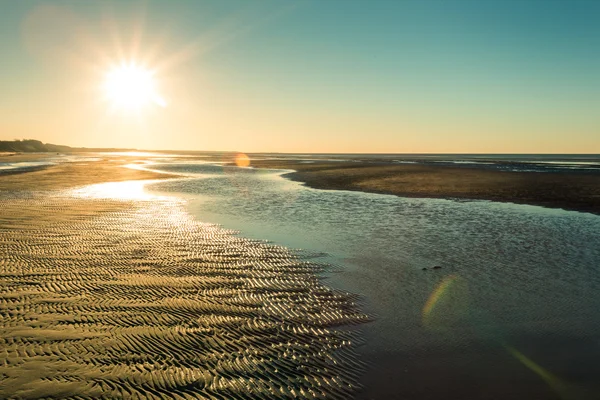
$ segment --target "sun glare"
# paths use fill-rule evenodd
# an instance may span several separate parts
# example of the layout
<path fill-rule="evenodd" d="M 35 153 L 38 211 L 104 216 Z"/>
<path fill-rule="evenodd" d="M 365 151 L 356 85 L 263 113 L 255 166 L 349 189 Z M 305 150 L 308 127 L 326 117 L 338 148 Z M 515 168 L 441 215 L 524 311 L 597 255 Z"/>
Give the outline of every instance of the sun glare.
<path fill-rule="evenodd" d="M 128 64 L 123 64 L 112 69 L 107 73 L 104 88 L 106 96 L 116 107 L 124 109 L 139 109 L 144 106 L 154 104 L 162 107 L 166 107 L 166 103 L 162 97 L 156 91 L 153 72 L 135 64 L 132 63 Z"/>

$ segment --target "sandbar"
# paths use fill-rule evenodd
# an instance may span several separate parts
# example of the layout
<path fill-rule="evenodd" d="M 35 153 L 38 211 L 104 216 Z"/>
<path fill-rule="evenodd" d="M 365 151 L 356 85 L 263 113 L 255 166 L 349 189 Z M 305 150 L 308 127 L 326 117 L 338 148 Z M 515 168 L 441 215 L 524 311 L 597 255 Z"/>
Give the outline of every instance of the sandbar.
<path fill-rule="evenodd" d="M 485 200 L 534 205 L 600 214 L 600 170 L 585 172 L 510 172 L 463 166 L 457 167 L 442 165 L 396 164 L 380 162 L 357 162 L 319 161 L 308 163 L 295 160 L 252 160 L 252 166 L 258 168 L 267 168 L 288 169 L 297 171 L 284 176 L 290 179 L 304 183 L 310 187 L 318 189 L 359 191 L 384 194 L 390 194 L 405 197 L 456 199 L 466 200 Z"/>

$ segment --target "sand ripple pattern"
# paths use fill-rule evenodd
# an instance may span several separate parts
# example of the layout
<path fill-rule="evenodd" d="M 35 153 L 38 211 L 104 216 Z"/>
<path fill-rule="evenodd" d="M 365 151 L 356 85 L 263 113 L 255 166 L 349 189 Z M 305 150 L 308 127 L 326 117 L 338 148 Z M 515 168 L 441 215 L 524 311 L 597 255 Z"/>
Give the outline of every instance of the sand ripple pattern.
<path fill-rule="evenodd" d="M 129 201 L 79 199 L 63 195 L 48 196 L 0 194 L 0 398 L 173 398 L 177 399 L 308 398 L 350 398 L 357 390 L 357 378 L 363 367 L 353 351 L 358 339 L 356 331 L 347 327 L 366 321 L 352 295 L 327 288 L 316 277 L 325 266 L 296 256 L 287 249 L 259 241 L 247 240 L 217 226 L 194 221 L 177 200 Z"/>

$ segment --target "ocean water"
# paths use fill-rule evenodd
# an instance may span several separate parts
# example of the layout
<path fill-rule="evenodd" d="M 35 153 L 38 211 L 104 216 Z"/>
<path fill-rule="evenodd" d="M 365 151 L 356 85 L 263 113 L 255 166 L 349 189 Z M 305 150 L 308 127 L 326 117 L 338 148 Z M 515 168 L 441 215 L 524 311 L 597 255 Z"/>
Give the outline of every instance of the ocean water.
<path fill-rule="evenodd" d="M 359 328 L 364 339 L 360 352 L 371 368 L 364 378 L 363 398 L 447 398 L 460 397 L 473 399 L 516 398 L 598 398 L 600 369 L 600 260 L 600 217 L 592 214 L 529 206 L 480 201 L 455 201 L 436 199 L 410 199 L 387 195 L 311 189 L 282 177 L 285 171 L 245 169 L 200 162 L 175 161 L 152 164 L 149 169 L 185 174 L 185 178 L 154 183 L 148 186 L 150 191 L 175 194 L 186 199 L 188 211 L 201 221 L 215 223 L 240 231 L 241 236 L 267 240 L 292 248 L 308 250 L 333 266 L 323 277 L 327 284 L 360 294 L 362 308 L 375 319 Z M 535 163 L 556 167 L 555 160 L 544 159 Z"/>

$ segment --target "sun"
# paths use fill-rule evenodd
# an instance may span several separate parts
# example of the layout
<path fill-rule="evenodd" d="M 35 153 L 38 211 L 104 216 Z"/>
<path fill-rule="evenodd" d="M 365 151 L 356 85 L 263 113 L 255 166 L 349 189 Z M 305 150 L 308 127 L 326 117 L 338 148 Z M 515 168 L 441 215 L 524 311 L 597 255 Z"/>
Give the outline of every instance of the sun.
<path fill-rule="evenodd" d="M 122 109 L 139 109 L 145 106 L 154 104 L 162 107 L 166 107 L 166 103 L 162 97 L 157 93 L 153 72 L 134 63 L 127 63 L 114 67 L 108 71 L 105 78 L 104 87 L 104 91 L 107 99 L 116 107 Z"/>

